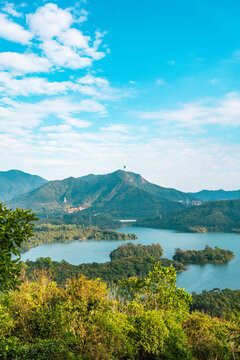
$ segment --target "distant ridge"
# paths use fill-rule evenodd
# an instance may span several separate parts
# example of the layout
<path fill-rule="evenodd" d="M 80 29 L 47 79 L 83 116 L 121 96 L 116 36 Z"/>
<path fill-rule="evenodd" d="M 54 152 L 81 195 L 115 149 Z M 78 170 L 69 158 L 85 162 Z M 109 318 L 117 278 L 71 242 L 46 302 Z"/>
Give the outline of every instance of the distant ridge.
<path fill-rule="evenodd" d="M 141 220 L 133 225 L 140 226 L 158 228 L 169 229 L 186 232 L 231 232 L 240 233 L 240 200 L 226 200 L 224 201 L 207 202 L 199 206 L 192 206 L 182 210 L 181 212 L 173 212 L 170 214 L 166 214 L 160 217 L 155 217 Z"/>
<path fill-rule="evenodd" d="M 17 170 L 10 170 L 8 171 L 0 171 L 0 202 L 4 202 L 17 196 L 21 194 L 26 193 L 35 189 L 48 182 L 43 178 L 37 175 L 33 175 Z"/>
<path fill-rule="evenodd" d="M 188 193 L 198 199 L 202 200 L 203 201 L 207 201 L 226 200 L 236 200 L 240 199 L 240 190 L 228 191 L 226 191 L 222 189 L 218 190 L 203 190 L 198 192 L 192 193 Z"/>
<path fill-rule="evenodd" d="M 190 195 L 174 189 L 166 188 L 150 183 L 138 174 L 121 170 L 118 170 L 112 173 L 104 175 L 89 175 L 77 178 L 72 177 L 59 181 L 50 181 L 39 188 L 27 194 L 22 195 L 12 200 L 10 205 L 26 208 L 31 208 L 35 211 L 63 211 L 70 207 L 79 206 L 86 206 L 85 213 L 102 213 L 111 214 L 112 216 L 128 218 L 128 217 L 135 218 L 149 216 L 175 209 L 181 209 L 185 206 L 178 201 L 184 201 L 195 198 Z"/>

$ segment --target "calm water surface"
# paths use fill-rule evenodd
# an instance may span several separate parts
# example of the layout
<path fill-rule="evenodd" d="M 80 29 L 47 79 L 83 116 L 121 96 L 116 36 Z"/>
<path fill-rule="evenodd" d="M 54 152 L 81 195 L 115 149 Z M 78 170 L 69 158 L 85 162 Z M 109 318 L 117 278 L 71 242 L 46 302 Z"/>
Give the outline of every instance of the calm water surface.
<path fill-rule="evenodd" d="M 174 253 L 176 247 L 183 249 L 194 249 L 199 250 L 204 248 L 207 244 L 213 247 L 218 246 L 221 248 L 228 249 L 234 252 L 235 258 L 227 264 L 223 264 L 189 265 L 188 270 L 181 273 L 177 276 L 179 286 L 183 287 L 190 292 L 195 291 L 198 293 L 205 289 L 208 290 L 215 288 L 221 288 L 240 289 L 240 234 L 204 233 L 206 234 L 182 233 L 178 233 L 170 230 L 166 230 L 143 228 L 124 227 L 117 231 L 128 233 L 135 233 L 140 238 L 131 242 L 144 244 L 159 243 L 163 246 L 164 256 L 171 259 Z M 75 241 L 68 243 L 54 243 L 42 245 L 31 249 L 22 255 L 22 261 L 29 259 L 34 261 L 39 257 L 50 257 L 56 261 L 60 261 L 64 259 L 70 263 L 77 265 L 82 263 L 95 262 L 104 262 L 109 261 L 109 253 L 123 243 L 129 242 L 128 241 L 106 240 L 87 240 L 83 241 Z"/>

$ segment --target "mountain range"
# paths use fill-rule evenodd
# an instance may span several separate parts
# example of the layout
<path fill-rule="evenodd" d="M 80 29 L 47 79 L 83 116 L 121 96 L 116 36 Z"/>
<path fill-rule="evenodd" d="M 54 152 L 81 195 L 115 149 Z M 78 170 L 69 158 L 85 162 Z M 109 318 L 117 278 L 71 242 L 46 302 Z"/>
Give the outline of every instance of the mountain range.
<path fill-rule="evenodd" d="M 33 175 L 17 170 L 10 170 L 8 171 L 0 171 L 0 202 L 4 202 L 17 196 L 21 194 L 29 192 L 41 186 L 48 181 L 43 178 L 37 175 Z"/>
<path fill-rule="evenodd" d="M 91 174 L 83 177 L 75 178 L 71 177 L 63 180 L 50 181 L 39 188 L 32 191 L 26 194 L 21 195 L 10 201 L 11 207 L 17 207 L 30 208 L 39 213 L 48 211 L 50 212 L 59 212 L 74 207 L 83 207 L 85 213 L 101 213 L 110 214 L 116 217 L 127 217 L 140 218 L 154 215 L 158 212 L 161 214 L 174 209 L 182 209 L 185 205 L 181 203 L 189 199 L 195 199 L 192 195 L 187 194 L 177 190 L 163 187 L 150 183 L 139 175 L 134 173 L 119 170 L 112 173 L 104 175 L 95 175 Z"/>
<path fill-rule="evenodd" d="M 235 200 L 240 199 L 240 190 L 228 191 L 226 191 L 222 189 L 218 190 L 203 190 L 198 192 L 192 193 L 188 193 L 198 199 L 206 202 L 207 201 L 227 200 Z"/>
<path fill-rule="evenodd" d="M 10 207 L 30 208 L 41 216 L 53 216 L 66 214 L 76 207 L 79 214 L 107 214 L 117 218 L 134 219 L 153 218 L 157 215 L 165 215 L 171 211 L 173 217 L 175 212 L 179 213 L 183 209 L 182 215 L 189 217 L 191 212 L 198 212 L 197 208 L 187 209 L 186 202 L 197 200 L 208 201 L 214 201 L 224 199 L 240 199 L 240 190 L 233 191 L 215 190 L 204 190 L 194 193 L 186 193 L 173 189 L 159 186 L 149 182 L 138 174 L 130 172 L 119 170 L 109 174 L 101 175 L 97 175 L 91 174 L 77 178 L 71 177 L 61 180 L 48 181 L 38 176 L 29 174 L 16 170 L 4 171 L 0 172 L 0 201 L 7 202 Z"/>

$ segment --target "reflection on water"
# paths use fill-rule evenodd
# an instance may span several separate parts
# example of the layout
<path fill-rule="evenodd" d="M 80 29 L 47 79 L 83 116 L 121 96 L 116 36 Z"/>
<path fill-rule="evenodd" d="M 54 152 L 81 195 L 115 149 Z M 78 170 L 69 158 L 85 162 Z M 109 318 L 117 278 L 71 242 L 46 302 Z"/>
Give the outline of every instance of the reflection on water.
<path fill-rule="evenodd" d="M 187 270 L 178 275 L 178 285 L 190 292 L 194 291 L 199 292 L 205 289 L 208 290 L 214 288 L 226 288 L 235 289 L 240 288 L 240 279 L 239 275 L 240 269 L 240 234 L 204 233 L 205 234 L 183 233 L 179 233 L 168 230 L 141 228 L 125 227 L 118 230 L 127 233 L 133 232 L 140 237 L 138 240 L 130 240 L 135 243 L 149 244 L 154 243 L 160 243 L 163 248 L 165 257 L 172 258 L 175 248 L 179 247 L 183 249 L 203 249 L 207 244 L 213 247 L 218 246 L 221 248 L 228 249 L 234 252 L 235 258 L 226 264 L 189 265 Z M 42 245 L 32 249 L 22 255 L 22 260 L 30 259 L 34 261 L 39 257 L 50 257 L 56 261 L 60 261 L 64 259 L 70 263 L 76 265 L 81 263 L 96 262 L 105 262 L 110 260 L 109 253 L 120 245 L 127 242 L 123 240 L 115 240 L 111 241 L 107 240 L 87 240 L 83 241 L 75 241 L 68 243 L 55 243 Z"/>

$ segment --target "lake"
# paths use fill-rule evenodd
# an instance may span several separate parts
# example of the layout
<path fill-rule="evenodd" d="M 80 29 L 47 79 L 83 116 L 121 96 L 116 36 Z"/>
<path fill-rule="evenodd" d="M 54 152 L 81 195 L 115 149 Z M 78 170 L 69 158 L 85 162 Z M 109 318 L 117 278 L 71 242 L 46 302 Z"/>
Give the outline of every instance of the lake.
<path fill-rule="evenodd" d="M 177 275 L 178 285 L 184 288 L 190 293 L 194 291 L 198 293 L 205 289 L 208 290 L 215 288 L 221 288 L 240 289 L 240 234 L 214 233 L 206 233 L 202 234 L 190 233 L 180 233 L 168 230 L 145 228 L 123 227 L 117 231 L 128 233 L 134 233 L 140 238 L 136 240 L 130 240 L 136 244 L 140 243 L 145 245 L 155 243 L 160 243 L 163 248 L 165 257 L 171 259 L 176 248 L 187 249 L 194 249 L 199 250 L 204 248 L 207 244 L 213 247 L 216 246 L 233 251 L 235 255 L 234 259 L 227 264 L 188 265 L 188 270 Z M 31 249 L 22 255 L 22 261 L 29 259 L 33 261 L 40 257 L 45 257 L 49 256 L 52 260 L 59 261 L 64 259 L 70 263 L 77 265 L 82 263 L 101 262 L 109 261 L 109 253 L 120 245 L 127 242 L 126 240 L 87 240 L 83 241 L 75 241 L 68 243 L 54 243 L 41 245 Z"/>

